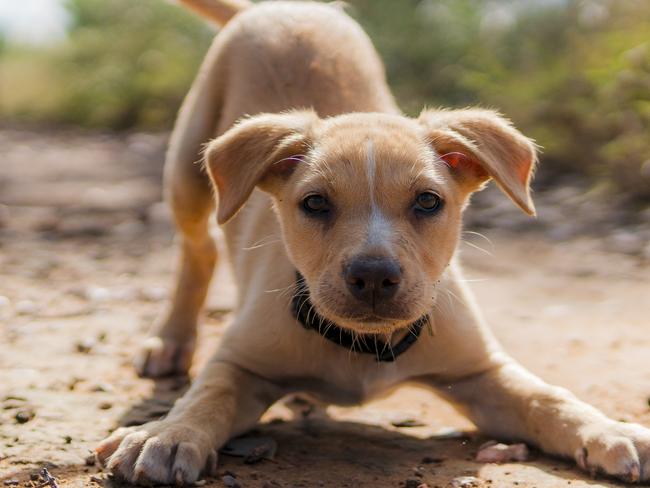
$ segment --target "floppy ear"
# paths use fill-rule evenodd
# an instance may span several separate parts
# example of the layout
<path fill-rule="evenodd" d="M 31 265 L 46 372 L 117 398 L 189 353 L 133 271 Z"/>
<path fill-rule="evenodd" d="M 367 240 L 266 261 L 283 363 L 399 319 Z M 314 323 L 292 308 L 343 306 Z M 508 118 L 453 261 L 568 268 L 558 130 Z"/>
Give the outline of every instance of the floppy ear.
<path fill-rule="evenodd" d="M 286 181 L 307 151 L 312 129 L 319 119 L 313 110 L 280 114 L 262 114 L 241 121 L 219 137 L 210 142 L 206 149 L 204 159 L 207 170 L 218 194 L 217 217 L 219 224 L 223 224 L 233 217 L 249 197 L 256 185 L 269 192 L 274 192 Z"/>
<path fill-rule="evenodd" d="M 522 210 L 530 215 L 535 215 L 535 209 L 530 194 L 530 182 L 537 159 L 535 144 L 514 128 L 509 121 L 494 111 L 477 109 L 464 110 L 424 110 L 418 121 L 426 128 L 430 143 L 440 158 L 448 164 L 458 181 L 469 191 L 476 191 L 480 186 L 492 177 L 498 185 Z"/>

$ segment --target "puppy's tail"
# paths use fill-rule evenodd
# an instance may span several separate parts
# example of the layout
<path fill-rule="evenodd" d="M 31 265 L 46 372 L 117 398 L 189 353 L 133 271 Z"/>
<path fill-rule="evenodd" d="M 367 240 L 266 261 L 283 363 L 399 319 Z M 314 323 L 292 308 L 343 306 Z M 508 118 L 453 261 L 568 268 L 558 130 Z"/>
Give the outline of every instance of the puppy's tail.
<path fill-rule="evenodd" d="M 225 25 L 228 21 L 238 13 L 252 6 L 252 2 L 248 0 L 180 0 L 180 3 L 211 21 L 221 26 Z"/>

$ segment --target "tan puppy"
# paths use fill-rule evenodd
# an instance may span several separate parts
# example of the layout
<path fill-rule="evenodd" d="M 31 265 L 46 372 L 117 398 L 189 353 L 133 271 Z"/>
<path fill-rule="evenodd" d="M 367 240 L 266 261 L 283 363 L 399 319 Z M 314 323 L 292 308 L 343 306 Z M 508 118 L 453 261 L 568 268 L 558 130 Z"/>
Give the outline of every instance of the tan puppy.
<path fill-rule="evenodd" d="M 560 388 L 549 386 L 519 366 L 499 348 L 463 283 L 454 256 L 461 227 L 461 214 L 471 194 L 491 178 L 527 213 L 535 213 L 529 194 L 529 182 L 536 158 L 534 145 L 496 113 L 482 110 L 424 111 L 417 121 L 401 115 L 386 85 L 383 68 L 369 40 L 356 23 L 335 7 L 315 3 L 273 2 L 252 7 L 242 1 L 185 0 L 187 4 L 222 23 L 237 14 L 218 35 L 178 118 L 168 157 L 164 183 L 182 238 L 183 261 L 176 293 L 168 319 L 147 346 L 140 363 L 141 373 L 152 376 L 187 371 L 193 351 L 198 317 L 216 261 L 215 247 L 207 231 L 214 198 L 208 177 L 197 164 L 204 144 L 214 137 L 205 154 L 206 167 L 218 196 L 217 219 L 223 226 L 240 294 L 237 313 L 213 359 L 165 419 L 134 428 L 117 430 L 97 448 L 98 457 L 117 475 L 134 483 L 190 483 L 215 469 L 218 449 L 230 438 L 251 428 L 271 404 L 289 393 L 304 392 L 325 403 L 356 404 L 383 395 L 407 380 L 438 390 L 465 412 L 489 436 L 526 441 L 552 454 L 574 458 L 583 469 L 601 472 L 631 481 L 650 480 L 650 430 L 639 425 L 615 422 Z"/>

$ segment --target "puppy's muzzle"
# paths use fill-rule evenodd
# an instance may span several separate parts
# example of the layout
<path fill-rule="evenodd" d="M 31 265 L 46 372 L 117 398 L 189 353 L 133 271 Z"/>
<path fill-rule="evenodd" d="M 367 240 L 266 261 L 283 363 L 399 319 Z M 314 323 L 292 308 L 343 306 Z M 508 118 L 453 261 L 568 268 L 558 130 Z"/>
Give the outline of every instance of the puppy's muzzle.
<path fill-rule="evenodd" d="M 395 296 L 402 280 L 402 271 L 398 262 L 391 258 L 372 256 L 362 256 L 354 259 L 344 266 L 343 275 L 351 294 L 357 299 L 375 309 Z"/>

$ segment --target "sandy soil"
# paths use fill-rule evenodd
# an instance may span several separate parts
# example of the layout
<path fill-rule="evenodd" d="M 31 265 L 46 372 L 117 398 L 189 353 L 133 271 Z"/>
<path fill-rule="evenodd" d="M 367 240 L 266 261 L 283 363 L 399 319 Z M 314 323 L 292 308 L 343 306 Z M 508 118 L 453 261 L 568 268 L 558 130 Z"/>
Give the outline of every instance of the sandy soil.
<path fill-rule="evenodd" d="M 156 382 L 137 378 L 130 361 L 148 327 L 164 310 L 175 262 L 171 225 L 160 199 L 159 183 L 165 136 L 131 135 L 119 139 L 103 135 L 37 134 L 0 130 L 0 162 L 0 342 L 0 482 L 7 486 L 38 486 L 34 473 L 46 466 L 62 486 L 112 486 L 116 484 L 87 458 L 92 448 L 113 428 L 159 418 L 187 385 L 179 378 Z M 468 279 L 498 337 L 515 357 L 544 379 L 564 386 L 618 419 L 650 424 L 650 265 L 645 253 L 647 241 L 636 242 L 627 229 L 603 236 L 563 233 L 561 244 L 557 235 L 532 224 L 523 231 L 482 230 L 487 239 L 468 233 L 462 250 Z M 610 481 L 588 478 L 568 463 L 533 452 L 528 462 L 499 465 L 477 463 L 473 459 L 482 441 L 468 422 L 429 392 L 405 387 L 388 398 L 357 408 L 329 408 L 329 418 L 294 419 L 286 406 L 274 406 L 265 416 L 257 431 L 278 441 L 276 459 L 247 466 L 241 458 L 221 456 L 221 474 L 232 473 L 243 487 L 379 486 L 446 487 L 458 476 L 473 476 L 494 487 L 620 486 Z M 220 269 L 211 294 L 195 369 L 206 359 L 227 324 L 234 291 L 226 273 Z M 611 242 L 631 243 L 625 254 L 612 252 Z M 405 428 L 391 425 L 408 418 L 424 425 Z M 222 479 L 208 480 L 208 486 L 224 486 Z"/>

